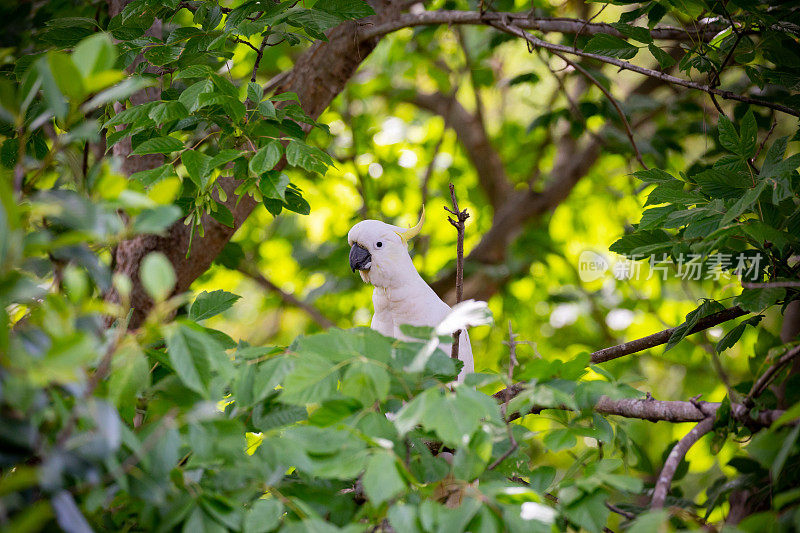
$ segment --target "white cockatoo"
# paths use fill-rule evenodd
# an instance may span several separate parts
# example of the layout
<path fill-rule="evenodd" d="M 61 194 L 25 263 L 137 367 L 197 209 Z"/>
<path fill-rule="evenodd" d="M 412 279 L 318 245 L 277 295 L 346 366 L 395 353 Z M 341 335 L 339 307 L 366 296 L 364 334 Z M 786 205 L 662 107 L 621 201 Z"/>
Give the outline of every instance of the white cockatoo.
<path fill-rule="evenodd" d="M 371 328 L 385 335 L 403 340 L 411 340 L 400 331 L 399 325 L 436 327 L 451 310 L 421 277 L 414 266 L 407 247 L 408 241 L 419 233 L 424 221 L 424 212 L 417 225 L 411 228 L 403 228 L 375 220 L 364 220 L 352 227 L 348 234 L 348 243 L 351 247 L 349 258 L 351 268 L 354 272 L 358 270 L 363 281 L 374 286 L 373 297 L 374 314 L 371 321 Z M 467 331 L 461 331 L 458 358 L 464 363 L 457 380 L 463 381 L 465 374 L 474 372 L 473 355 Z M 451 343 L 438 345 L 447 354 L 451 354 Z"/>

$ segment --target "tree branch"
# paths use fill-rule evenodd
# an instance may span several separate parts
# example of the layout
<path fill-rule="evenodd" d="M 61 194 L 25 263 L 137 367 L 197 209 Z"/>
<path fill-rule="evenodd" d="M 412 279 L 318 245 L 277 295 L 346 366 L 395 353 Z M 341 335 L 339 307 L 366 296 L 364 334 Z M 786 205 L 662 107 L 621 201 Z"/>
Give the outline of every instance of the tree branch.
<path fill-rule="evenodd" d="M 753 406 L 756 400 L 766 389 L 782 368 L 787 364 L 800 355 L 800 345 L 791 349 L 784 354 L 757 379 L 744 401 L 743 404 L 749 408 Z"/>
<path fill-rule="evenodd" d="M 490 12 L 446 10 L 437 10 L 413 14 L 405 13 L 381 24 L 375 25 L 361 33 L 361 38 L 367 39 L 385 35 L 404 28 L 429 25 L 490 25 L 495 21 L 509 20 L 521 28 L 546 32 L 593 35 L 602 33 L 624 38 L 612 25 L 604 23 L 592 23 L 583 19 L 561 18 L 537 18 L 528 13 Z M 653 39 L 686 41 L 709 40 L 724 27 L 717 23 L 701 26 L 696 30 L 687 30 L 671 27 L 658 27 L 650 31 Z"/>
<path fill-rule="evenodd" d="M 655 486 L 651 503 L 651 509 L 658 509 L 663 508 L 672 480 L 676 472 L 678 467 L 688 451 L 695 443 L 713 428 L 714 421 L 714 417 L 708 417 L 701 421 L 686 435 L 674 446 L 666 460 Z"/>
<path fill-rule="evenodd" d="M 648 169 L 642 158 L 641 154 L 635 142 L 631 128 L 626 116 L 617 101 L 605 87 L 589 72 L 579 64 L 570 60 L 564 55 L 555 51 L 554 54 L 580 72 L 596 86 L 597 86 L 612 104 L 616 110 L 623 124 L 626 134 L 633 149 L 636 159 L 644 169 Z"/>
<path fill-rule="evenodd" d="M 245 267 L 239 266 L 237 270 L 251 279 L 268 291 L 276 293 L 286 304 L 302 309 L 323 329 L 335 327 L 334 323 L 320 312 L 317 308 L 299 299 L 292 294 L 284 291 L 279 287 L 259 273 L 250 270 Z"/>
<path fill-rule="evenodd" d="M 548 42 L 538 38 L 523 30 L 518 25 L 510 25 L 503 21 L 489 21 L 488 24 L 506 33 L 525 39 L 529 46 L 540 47 L 555 52 L 565 53 L 596 60 L 616 66 L 623 70 L 628 70 L 661 80 L 665 82 L 701 91 L 722 97 L 724 99 L 734 100 L 750 104 L 769 108 L 795 116 L 800 117 L 800 111 L 781 104 L 774 103 L 725 90 L 676 77 L 665 73 L 638 66 L 623 60 L 579 50 L 574 50 L 567 46 Z"/>
<path fill-rule="evenodd" d="M 591 354 L 591 364 L 602 363 L 628 355 L 646 350 L 667 343 L 674 332 L 676 328 L 669 328 L 649 336 L 599 350 Z M 690 330 L 689 334 L 696 333 L 710 328 L 722 323 L 748 314 L 748 312 L 736 306 L 707 316 L 699 320 L 695 327 Z"/>

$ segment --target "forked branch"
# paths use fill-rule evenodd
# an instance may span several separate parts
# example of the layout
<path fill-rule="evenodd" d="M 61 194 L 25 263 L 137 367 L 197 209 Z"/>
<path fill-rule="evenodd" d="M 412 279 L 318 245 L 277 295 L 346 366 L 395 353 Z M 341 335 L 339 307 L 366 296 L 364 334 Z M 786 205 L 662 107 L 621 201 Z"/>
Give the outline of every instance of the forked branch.
<path fill-rule="evenodd" d="M 700 422 L 674 446 L 666 460 L 655 486 L 651 502 L 650 509 L 658 509 L 663 508 L 673 478 L 681 462 L 691 447 L 701 438 L 713 429 L 714 417 L 707 417 Z"/>
<path fill-rule="evenodd" d="M 464 246 L 464 235 L 465 221 L 470 217 L 466 209 L 460 211 L 453 183 L 449 183 L 449 187 L 453 208 L 451 209 L 445 206 L 444 209 L 456 218 L 448 217 L 448 221 L 456 228 L 457 232 L 456 296 L 456 303 L 462 302 L 463 296 L 463 280 Z M 454 359 L 458 359 L 459 349 L 459 342 L 461 329 L 453 333 L 453 342 L 450 356 Z"/>

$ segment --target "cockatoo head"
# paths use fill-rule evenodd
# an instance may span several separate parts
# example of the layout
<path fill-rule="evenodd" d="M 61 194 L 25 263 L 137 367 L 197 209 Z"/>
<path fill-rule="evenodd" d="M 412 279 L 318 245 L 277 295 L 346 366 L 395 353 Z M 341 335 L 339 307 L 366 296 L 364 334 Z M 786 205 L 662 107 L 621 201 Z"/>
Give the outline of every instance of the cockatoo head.
<path fill-rule="evenodd" d="M 417 225 L 411 228 L 403 228 L 375 220 L 364 220 L 352 227 L 348 234 L 348 243 L 351 247 L 349 258 L 352 271 L 358 270 L 362 280 L 375 286 L 387 288 L 401 283 L 409 276 L 417 275 L 407 249 L 407 244 L 409 240 L 418 234 L 424 221 L 424 211 Z"/>

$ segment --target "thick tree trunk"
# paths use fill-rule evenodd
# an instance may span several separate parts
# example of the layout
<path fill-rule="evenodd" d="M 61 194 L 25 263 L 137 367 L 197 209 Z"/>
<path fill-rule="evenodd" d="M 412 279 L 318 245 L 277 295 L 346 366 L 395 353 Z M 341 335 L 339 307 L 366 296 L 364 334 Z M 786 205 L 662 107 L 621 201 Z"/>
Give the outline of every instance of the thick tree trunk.
<path fill-rule="evenodd" d="M 188 258 L 190 228 L 180 220 L 167 230 L 165 236 L 143 235 L 121 243 L 117 248 L 115 258 L 116 264 L 115 271 L 130 277 L 133 283 L 130 301 L 134 310 L 130 325 L 132 329 L 140 326 L 152 305 L 138 277 L 139 266 L 144 256 L 156 251 L 164 253 L 173 265 L 177 279 L 175 293 L 186 291 L 194 280 L 208 269 L 214 259 L 258 204 L 250 197 L 238 198 L 233 194 L 238 182 L 232 178 L 221 178 L 220 182 L 229 197 L 225 204 L 234 215 L 234 228 L 229 228 L 208 217 L 203 218 L 204 238 L 195 235 Z M 275 92 L 296 92 L 304 111 L 316 119 L 344 88 L 362 62 L 376 46 L 381 37 L 363 40 L 358 37 L 360 27 L 365 24 L 378 24 L 398 14 L 403 4 L 397 1 L 374 0 L 371 4 L 378 15 L 356 22 L 347 22 L 331 30 L 328 35 L 329 42 L 317 42 L 300 56 L 293 68 L 283 79 Z M 118 294 L 110 293 L 109 300 L 118 301 Z"/>

